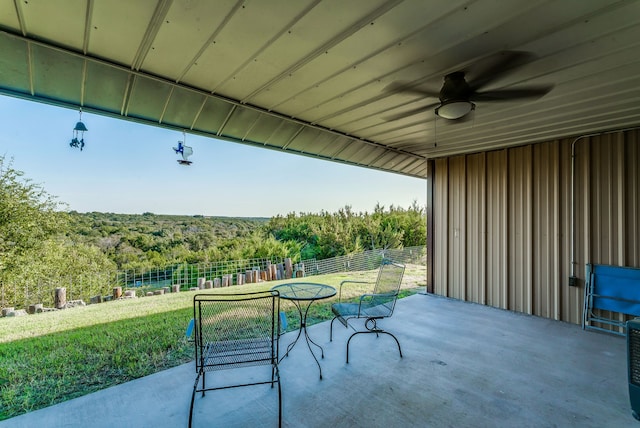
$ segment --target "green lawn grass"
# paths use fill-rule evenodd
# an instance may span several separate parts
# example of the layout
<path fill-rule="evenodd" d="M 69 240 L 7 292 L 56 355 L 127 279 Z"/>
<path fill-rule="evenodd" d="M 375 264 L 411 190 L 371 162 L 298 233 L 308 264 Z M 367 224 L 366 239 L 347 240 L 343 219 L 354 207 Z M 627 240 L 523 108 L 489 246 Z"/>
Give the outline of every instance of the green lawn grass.
<path fill-rule="evenodd" d="M 45 407 L 185 363 L 193 359 L 193 345 L 185 337 L 185 329 L 192 316 L 193 291 L 165 295 L 115 301 L 23 317 L 0 318 L 0 420 Z M 375 281 L 376 270 L 309 277 L 304 281 L 323 283 L 337 287 L 343 279 Z M 408 265 L 405 273 L 402 296 L 411 294 L 426 283 L 426 267 Z M 308 316 L 308 325 L 331 319 L 330 305 L 337 297 L 312 304 Z M 281 283 L 296 281 L 290 280 L 230 287 L 214 290 L 218 292 L 249 292 L 267 289 Z M 281 305 L 289 321 L 289 331 L 299 327 L 298 314 L 291 302 L 282 300 Z M 342 294 L 343 300 L 371 290 L 371 286 L 362 285 L 350 286 L 348 292 Z"/>

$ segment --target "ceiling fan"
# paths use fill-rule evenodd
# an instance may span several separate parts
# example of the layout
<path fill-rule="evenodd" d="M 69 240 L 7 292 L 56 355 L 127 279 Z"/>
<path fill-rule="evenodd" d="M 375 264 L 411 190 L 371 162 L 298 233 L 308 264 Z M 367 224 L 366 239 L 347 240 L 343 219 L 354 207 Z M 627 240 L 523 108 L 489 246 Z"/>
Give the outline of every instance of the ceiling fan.
<path fill-rule="evenodd" d="M 436 115 L 445 119 L 454 120 L 459 120 L 475 109 L 477 102 L 484 102 L 507 101 L 517 99 L 527 99 L 537 98 L 545 95 L 552 89 L 553 85 L 530 86 L 521 88 L 492 90 L 484 92 L 478 90 L 517 67 L 531 61 L 534 57 L 531 53 L 519 51 L 503 51 L 493 56 L 484 64 L 478 64 L 471 66 L 469 75 L 475 76 L 470 80 L 466 80 L 467 71 L 455 71 L 444 76 L 444 83 L 439 92 L 419 88 L 414 84 L 399 82 L 392 83 L 385 88 L 386 91 L 394 93 L 411 93 L 429 97 L 438 98 L 440 101 L 392 116 L 386 117 L 385 120 L 395 120 L 410 116 L 435 108 Z M 475 69 L 481 69 L 475 73 Z"/>

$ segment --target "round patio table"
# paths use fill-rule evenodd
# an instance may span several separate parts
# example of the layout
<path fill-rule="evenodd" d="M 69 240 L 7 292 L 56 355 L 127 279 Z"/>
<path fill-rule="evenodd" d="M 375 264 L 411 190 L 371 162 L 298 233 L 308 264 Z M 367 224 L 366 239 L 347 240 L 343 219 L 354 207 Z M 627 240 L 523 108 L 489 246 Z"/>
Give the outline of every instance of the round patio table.
<path fill-rule="evenodd" d="M 311 343 L 321 350 L 321 358 L 324 358 L 324 349 L 310 338 L 307 329 L 307 314 L 312 303 L 318 300 L 329 298 L 336 294 L 336 288 L 324 284 L 300 282 L 277 285 L 271 289 L 279 292 L 280 298 L 292 301 L 298 310 L 300 318 L 300 327 L 297 335 L 294 341 L 288 345 L 286 353 L 281 360 L 288 356 L 289 353 L 293 348 L 303 333 L 308 347 L 319 368 L 320 374 L 320 379 L 322 379 L 322 372 L 320 364 L 311 346 Z"/>

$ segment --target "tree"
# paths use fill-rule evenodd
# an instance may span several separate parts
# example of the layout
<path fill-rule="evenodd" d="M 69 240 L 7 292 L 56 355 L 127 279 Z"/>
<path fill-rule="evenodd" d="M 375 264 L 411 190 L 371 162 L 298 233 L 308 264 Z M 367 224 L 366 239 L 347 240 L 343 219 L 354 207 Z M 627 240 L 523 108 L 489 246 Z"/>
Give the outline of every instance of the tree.
<path fill-rule="evenodd" d="M 4 156 L 0 156 L 0 281 L 15 268 L 17 260 L 29 252 L 39 249 L 46 240 L 59 233 L 67 230 L 67 218 L 65 213 L 56 210 L 63 206 L 56 201 L 54 197 L 46 193 L 42 187 L 28 179 L 23 178 L 24 173 L 13 168 L 13 161 L 7 161 Z"/>
<path fill-rule="evenodd" d="M 285 217 L 279 216 L 274 217 L 265 225 L 264 230 L 281 242 L 294 242 L 300 247 L 301 259 L 324 258 L 356 253 L 366 250 L 425 245 L 426 237 L 426 220 L 423 209 L 415 201 L 408 210 L 392 206 L 387 209 L 378 203 L 374 208 L 373 213 L 354 213 L 348 205 L 333 214 L 323 211 L 319 214 L 300 213 L 299 215 L 289 214 Z"/>
<path fill-rule="evenodd" d="M 97 247 L 71 241 L 67 238 L 59 237 L 45 240 L 42 245 L 27 252 L 17 257 L 17 263 L 7 276 L 10 282 L 16 284 L 21 284 L 20 291 L 17 295 L 10 295 L 16 291 L 9 289 L 5 294 L 5 299 L 16 304 L 24 303 L 24 307 L 32 303 L 42 303 L 46 306 L 53 306 L 53 295 L 50 291 L 57 287 L 67 287 L 67 296 L 71 295 L 75 299 L 82 299 L 87 300 L 94 295 L 100 295 L 110 292 L 109 288 L 115 277 L 116 265 Z"/>

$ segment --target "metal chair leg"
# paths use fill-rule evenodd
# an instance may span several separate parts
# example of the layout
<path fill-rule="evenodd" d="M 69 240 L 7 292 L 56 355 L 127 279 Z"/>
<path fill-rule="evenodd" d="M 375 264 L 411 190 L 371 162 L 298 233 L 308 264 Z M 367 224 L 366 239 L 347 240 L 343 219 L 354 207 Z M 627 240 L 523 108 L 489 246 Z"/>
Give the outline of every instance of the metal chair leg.
<path fill-rule="evenodd" d="M 279 369 L 276 369 L 278 372 L 277 376 L 278 380 L 277 379 L 278 387 L 278 392 L 279 412 L 279 428 L 283 427 L 282 426 L 282 398 L 281 385 L 279 373 Z"/>
<path fill-rule="evenodd" d="M 200 376 L 201 373 L 199 372 L 196 378 L 193 389 L 191 398 L 190 407 L 189 418 L 188 427 L 191 428 L 192 424 L 193 411 L 195 395 L 197 390 L 197 386 L 199 382 Z"/>
<path fill-rule="evenodd" d="M 403 357 L 400 344 L 396 336 L 389 332 L 385 331 L 381 331 L 380 333 L 388 334 L 389 335 L 396 341 L 399 351 L 400 356 L 401 358 Z"/>
<path fill-rule="evenodd" d="M 394 339 L 398 347 L 400 356 L 402 359 L 403 357 L 400 344 L 397 338 L 392 333 L 382 330 L 376 330 L 374 331 L 358 331 L 352 334 L 349 338 L 347 342 L 346 361 L 347 365 L 349 362 L 349 345 L 352 338 L 358 334 L 365 334 L 374 333 L 378 336 L 380 333 L 389 335 L 390 336 Z"/>
<path fill-rule="evenodd" d="M 338 317 L 334 317 L 331 321 L 330 326 L 330 341 L 332 341 L 332 331 L 333 323 L 337 318 Z"/>

